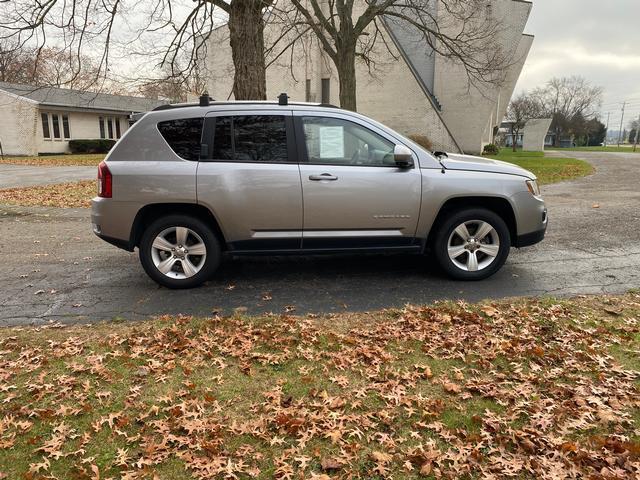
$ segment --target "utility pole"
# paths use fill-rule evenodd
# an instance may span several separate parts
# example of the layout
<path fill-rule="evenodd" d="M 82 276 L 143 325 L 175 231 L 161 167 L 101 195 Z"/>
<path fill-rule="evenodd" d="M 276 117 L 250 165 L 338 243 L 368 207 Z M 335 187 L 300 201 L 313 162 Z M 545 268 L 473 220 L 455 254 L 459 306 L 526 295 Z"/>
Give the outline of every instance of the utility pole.
<path fill-rule="evenodd" d="M 611 112 L 608 112 L 607 116 L 606 131 L 604 141 L 604 147 L 606 147 L 607 146 L 608 132 L 609 125 L 610 115 Z"/>
<path fill-rule="evenodd" d="M 638 123 L 636 128 L 634 146 L 633 151 L 636 152 L 639 141 L 640 133 L 640 115 L 639 118 Z"/>
<path fill-rule="evenodd" d="M 621 120 L 619 133 L 618 138 L 618 142 L 617 146 L 620 147 L 621 139 L 622 134 L 623 136 L 623 125 L 625 109 L 626 105 L 626 100 L 623 104 L 622 109 L 622 115 Z"/>

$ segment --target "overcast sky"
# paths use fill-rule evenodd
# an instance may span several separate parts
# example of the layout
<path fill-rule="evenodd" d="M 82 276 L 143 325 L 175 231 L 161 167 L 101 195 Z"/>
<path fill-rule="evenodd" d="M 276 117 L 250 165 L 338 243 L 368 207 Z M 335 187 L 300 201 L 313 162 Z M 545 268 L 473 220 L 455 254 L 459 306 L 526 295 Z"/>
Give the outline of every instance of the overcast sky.
<path fill-rule="evenodd" d="M 611 112 L 610 128 L 615 128 L 620 123 L 621 103 L 625 100 L 629 100 L 624 123 L 632 116 L 638 117 L 640 113 L 640 0 L 533 0 L 533 8 L 525 32 L 536 36 L 515 92 L 528 90 L 541 85 L 554 76 L 581 75 L 605 89 L 602 111 L 605 122 L 607 112 Z"/>

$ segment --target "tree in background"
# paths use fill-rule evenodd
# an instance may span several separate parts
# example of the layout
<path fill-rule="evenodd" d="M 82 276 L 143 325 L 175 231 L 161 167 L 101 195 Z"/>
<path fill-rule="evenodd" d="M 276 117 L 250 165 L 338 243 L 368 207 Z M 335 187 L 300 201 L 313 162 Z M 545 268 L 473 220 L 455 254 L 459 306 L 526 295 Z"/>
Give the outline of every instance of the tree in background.
<path fill-rule="evenodd" d="M 265 11 L 273 6 L 274 0 L 198 0 L 189 4 L 180 0 L 52 0 L 35 2 L 31 0 L 15 0 L 6 3 L 0 0 L 3 6 L 0 12 L 0 40 L 22 48 L 31 48 L 35 55 L 35 63 L 42 61 L 46 50 L 52 44 L 59 45 L 59 50 L 76 60 L 63 64 L 68 72 L 67 87 L 83 75 L 89 63 L 93 74 L 93 87 L 98 86 L 109 77 L 114 50 L 119 50 L 121 56 L 141 56 L 155 59 L 156 65 L 165 75 L 157 81 L 170 79 L 176 82 L 183 82 L 190 78 L 199 63 L 207 41 L 214 29 L 223 23 L 221 12 L 227 15 L 235 74 L 233 91 L 236 99 L 266 99 L 266 93 L 264 40 L 263 36 Z M 121 36 L 128 26 L 142 18 L 142 22 L 128 38 L 121 40 L 115 32 Z M 97 60 L 88 62 L 90 55 Z"/>
<path fill-rule="evenodd" d="M 23 83 L 29 83 L 33 77 L 30 73 L 33 58 L 17 44 L 7 41 L 0 41 L 0 81 L 4 82 Z"/>
<path fill-rule="evenodd" d="M 90 90 L 96 86 L 96 79 L 98 72 L 96 65 L 90 57 L 84 56 L 79 57 L 67 51 L 50 48 L 43 48 L 39 51 L 29 49 L 14 43 L 0 41 L 0 81 L 38 86 L 46 86 L 63 87 L 81 90 Z M 100 85 L 100 90 L 115 93 L 122 91 L 122 87 L 107 81 Z"/>
<path fill-rule="evenodd" d="M 634 120 L 630 122 L 629 143 L 640 143 L 640 137 L 636 138 L 640 130 L 640 120 Z"/>
<path fill-rule="evenodd" d="M 582 122 L 595 118 L 596 112 L 602 102 L 603 88 L 598 86 L 594 86 L 584 78 L 579 76 L 553 78 L 543 87 L 536 88 L 531 94 L 543 108 L 544 116 L 552 118 L 551 130 L 555 133 L 554 146 L 559 146 L 561 138 L 570 135 L 574 135 L 578 132 L 584 132 L 584 126 Z"/>
<path fill-rule="evenodd" d="M 525 127 L 527 122 L 536 118 L 541 118 L 543 109 L 537 98 L 525 92 L 523 92 L 509 103 L 506 116 L 511 125 L 510 129 L 512 138 L 514 153 L 517 149 L 517 140 L 520 133 Z"/>
<path fill-rule="evenodd" d="M 356 87 L 356 59 L 368 65 L 375 61 L 372 56 L 376 45 L 381 44 L 387 49 L 382 31 L 382 21 L 397 22 L 412 27 L 434 52 L 463 66 L 471 84 L 486 83 L 501 83 L 504 70 L 511 60 L 497 39 L 500 27 L 488 12 L 488 2 L 484 0 L 439 0 L 438 9 L 447 14 L 437 15 L 434 7 L 435 1 L 415 0 L 389 0 L 367 1 L 361 13 L 354 13 L 355 0 L 291 0 L 303 19 L 296 18 L 293 24 L 302 22 L 312 29 L 324 51 L 334 64 L 338 75 L 340 106 L 355 111 L 357 106 Z"/>

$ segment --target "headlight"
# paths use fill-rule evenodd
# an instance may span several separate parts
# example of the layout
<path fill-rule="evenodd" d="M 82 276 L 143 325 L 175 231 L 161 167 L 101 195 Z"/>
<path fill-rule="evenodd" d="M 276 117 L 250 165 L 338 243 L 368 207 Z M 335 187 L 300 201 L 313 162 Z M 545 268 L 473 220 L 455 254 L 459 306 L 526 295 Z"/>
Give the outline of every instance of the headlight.
<path fill-rule="evenodd" d="M 535 196 L 540 196 L 540 190 L 538 184 L 536 180 L 526 180 L 526 184 L 531 194 Z"/>

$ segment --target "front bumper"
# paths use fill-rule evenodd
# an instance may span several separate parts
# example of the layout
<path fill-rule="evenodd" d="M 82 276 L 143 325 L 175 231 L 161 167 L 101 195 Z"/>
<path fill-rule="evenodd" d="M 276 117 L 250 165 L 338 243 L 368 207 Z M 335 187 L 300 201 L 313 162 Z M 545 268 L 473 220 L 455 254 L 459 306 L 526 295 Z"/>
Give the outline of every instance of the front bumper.
<path fill-rule="evenodd" d="M 548 213 L 545 207 L 542 214 L 542 222 L 541 220 L 542 227 L 539 229 L 529 233 L 518 235 L 513 243 L 513 247 L 520 248 L 530 246 L 536 244 L 540 242 L 544 239 L 548 225 Z"/>

